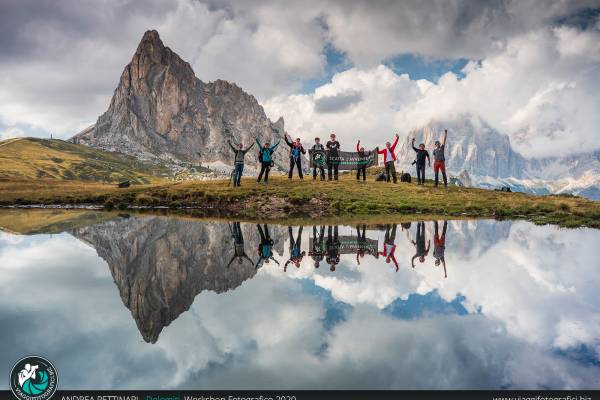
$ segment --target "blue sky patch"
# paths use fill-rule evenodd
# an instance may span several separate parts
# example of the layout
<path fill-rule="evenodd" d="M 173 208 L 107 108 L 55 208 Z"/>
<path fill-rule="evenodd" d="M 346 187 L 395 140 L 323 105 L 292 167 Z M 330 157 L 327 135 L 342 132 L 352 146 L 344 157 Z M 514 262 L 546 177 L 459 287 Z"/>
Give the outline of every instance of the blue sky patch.
<path fill-rule="evenodd" d="M 400 319 L 409 320 L 434 315 L 466 315 L 468 312 L 461 303 L 466 299 L 460 295 L 450 302 L 445 301 L 439 295 L 436 289 L 424 295 L 414 293 L 410 294 L 407 300 L 397 299 L 384 309 L 384 313 L 388 314 Z"/>

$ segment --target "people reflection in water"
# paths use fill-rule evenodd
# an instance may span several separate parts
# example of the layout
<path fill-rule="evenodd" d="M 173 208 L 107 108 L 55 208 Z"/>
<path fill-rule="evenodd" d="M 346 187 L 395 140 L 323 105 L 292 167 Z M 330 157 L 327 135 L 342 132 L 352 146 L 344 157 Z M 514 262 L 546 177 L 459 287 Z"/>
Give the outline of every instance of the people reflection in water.
<path fill-rule="evenodd" d="M 439 235 L 438 221 L 434 221 L 434 246 L 433 255 L 435 259 L 435 266 L 443 265 L 444 271 L 444 278 L 447 278 L 447 275 L 445 259 L 445 239 L 447 228 L 447 221 L 444 221 L 442 231 L 441 238 Z"/>
<path fill-rule="evenodd" d="M 260 268 L 264 263 L 269 263 L 271 259 L 279 266 L 279 262 L 274 258 L 273 254 L 272 249 L 274 242 L 271 238 L 269 232 L 268 225 L 264 223 L 264 229 L 257 223 L 257 229 L 260 236 L 260 243 L 258 246 L 258 260 L 255 266 L 256 269 Z"/>
<path fill-rule="evenodd" d="M 298 230 L 296 239 L 294 240 L 293 232 L 292 227 L 288 227 L 289 240 L 290 242 L 289 246 L 290 252 L 290 256 L 289 260 L 285 263 L 284 268 L 284 273 L 287 269 L 287 266 L 292 262 L 298 269 L 300 266 L 300 264 L 306 252 L 301 250 L 301 246 L 302 232 L 303 228 L 301 225 Z"/>
<path fill-rule="evenodd" d="M 337 265 L 340 261 L 340 256 L 339 252 L 340 248 L 340 243 L 338 233 L 338 226 L 328 226 L 328 234 L 326 242 L 326 248 L 327 252 L 326 261 L 330 266 L 330 271 L 335 271 Z"/>
<path fill-rule="evenodd" d="M 414 262 L 417 257 L 422 264 L 425 260 L 425 257 L 428 255 L 430 247 L 430 240 L 427 241 L 427 248 L 425 245 L 425 222 L 421 221 L 417 223 L 417 227 L 416 242 L 412 241 L 416 248 L 416 254 L 412 258 L 411 262 L 413 269 L 415 266 Z"/>
<path fill-rule="evenodd" d="M 395 224 L 386 224 L 386 230 L 384 240 L 383 251 L 378 254 L 383 257 L 384 257 L 387 263 L 393 262 L 393 263 L 397 272 L 399 268 L 395 256 L 396 246 L 395 241 L 396 237 L 397 225 Z"/>
<path fill-rule="evenodd" d="M 319 231 L 317 231 L 317 227 L 313 225 L 313 234 L 312 247 L 308 254 L 313 258 L 315 268 L 319 268 L 321 262 L 325 257 L 325 253 L 326 251 L 324 242 L 325 238 L 325 226 L 320 227 Z"/>
<path fill-rule="evenodd" d="M 362 226 L 356 225 L 357 235 L 357 252 L 356 257 L 357 265 L 360 265 L 360 258 L 363 258 L 365 254 L 365 248 L 367 247 L 366 230 L 366 226 L 364 223 Z M 361 232 L 361 228 L 362 227 L 362 234 Z"/>
<path fill-rule="evenodd" d="M 231 259 L 227 266 L 228 269 L 236 258 L 239 264 L 242 264 L 244 260 L 249 261 L 251 265 L 254 265 L 253 261 L 246 255 L 244 247 L 244 243 L 243 234 L 241 229 L 240 222 L 234 222 L 232 229 L 230 225 L 230 229 L 234 242 L 234 254 Z"/>

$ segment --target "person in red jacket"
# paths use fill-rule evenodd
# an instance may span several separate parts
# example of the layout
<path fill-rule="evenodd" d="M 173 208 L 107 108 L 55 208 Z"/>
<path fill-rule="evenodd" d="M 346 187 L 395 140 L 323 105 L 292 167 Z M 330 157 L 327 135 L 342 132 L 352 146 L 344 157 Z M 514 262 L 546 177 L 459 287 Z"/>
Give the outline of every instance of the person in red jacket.
<path fill-rule="evenodd" d="M 387 264 L 389 264 L 391 260 L 394 265 L 397 273 L 399 269 L 397 261 L 395 257 L 395 253 L 396 247 L 395 241 L 397 226 L 396 224 L 393 225 L 389 224 L 386 225 L 386 229 L 384 241 L 383 252 L 379 252 L 379 255 L 385 258 Z"/>
<path fill-rule="evenodd" d="M 397 183 L 397 176 L 395 166 L 396 159 L 395 150 L 397 144 L 400 136 L 396 133 L 395 138 L 393 145 L 386 141 L 386 148 L 377 152 L 380 154 L 382 154 L 384 158 L 385 170 L 387 182 L 390 182 L 390 174 L 393 179 L 393 183 Z"/>

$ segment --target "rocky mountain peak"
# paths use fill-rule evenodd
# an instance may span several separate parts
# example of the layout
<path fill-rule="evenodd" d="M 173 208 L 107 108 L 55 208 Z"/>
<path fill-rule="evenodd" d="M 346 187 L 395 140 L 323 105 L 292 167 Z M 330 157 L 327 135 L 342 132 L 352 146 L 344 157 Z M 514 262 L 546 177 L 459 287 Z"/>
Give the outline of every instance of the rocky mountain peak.
<path fill-rule="evenodd" d="M 174 159 L 198 164 L 229 163 L 233 162 L 233 154 L 227 144 L 227 140 L 249 144 L 257 137 L 263 140 L 275 141 L 283 138 L 283 119 L 274 124 L 267 118 L 263 108 L 254 97 L 235 84 L 222 80 L 205 83 L 196 77 L 191 66 L 162 42 L 157 31 L 149 30 L 143 36 L 130 62 L 124 69 L 107 111 L 99 117 L 95 125 L 74 136 L 71 141 L 108 151 L 116 151 L 145 159 Z M 276 161 L 284 162 L 286 158 L 285 146 L 281 146 L 276 153 Z M 257 162 L 254 151 L 248 157 L 249 164 Z"/>

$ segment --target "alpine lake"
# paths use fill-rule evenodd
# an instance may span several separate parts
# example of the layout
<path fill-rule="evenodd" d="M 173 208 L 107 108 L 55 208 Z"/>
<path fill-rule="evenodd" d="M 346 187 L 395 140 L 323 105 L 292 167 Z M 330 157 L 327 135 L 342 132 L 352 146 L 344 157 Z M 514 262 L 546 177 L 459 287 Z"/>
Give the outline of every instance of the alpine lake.
<path fill-rule="evenodd" d="M 8 376 L 10 368 L 21 357 L 35 353 L 50 360 L 59 370 L 61 389 L 400 389 L 600 389 L 600 267 L 599 259 L 600 229 L 568 229 L 519 221 L 474 220 L 418 221 L 377 225 L 356 223 L 333 225 L 314 220 L 292 226 L 265 223 L 202 219 L 181 215 L 73 210 L 0 210 L 0 376 Z M 7 390 L 8 380 L 2 380 L 0 387 Z"/>

